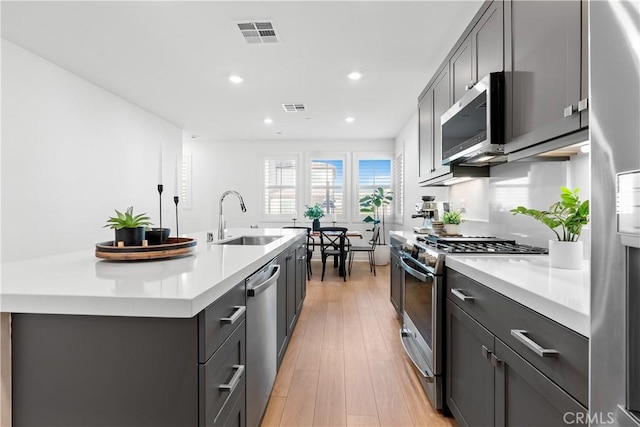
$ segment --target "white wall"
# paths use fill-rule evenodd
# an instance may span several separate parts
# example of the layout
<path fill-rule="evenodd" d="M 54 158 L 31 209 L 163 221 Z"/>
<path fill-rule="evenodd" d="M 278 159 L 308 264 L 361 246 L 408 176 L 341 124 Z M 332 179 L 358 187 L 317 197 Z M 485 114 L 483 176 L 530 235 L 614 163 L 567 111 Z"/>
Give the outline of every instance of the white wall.
<path fill-rule="evenodd" d="M 447 187 L 422 187 L 418 185 L 418 113 L 416 111 L 395 139 L 395 147 L 396 153 L 402 152 L 404 161 L 404 208 L 403 223 L 394 227 L 399 230 L 410 230 L 416 226 L 421 226 L 424 221 L 420 218 L 411 219 L 411 215 L 416 213 L 415 208 L 415 204 L 421 201 L 421 196 L 430 195 L 436 196 L 436 201 L 448 201 L 449 191 Z"/>
<path fill-rule="evenodd" d="M 182 131 L 176 126 L 9 42 L 2 40 L 2 261 L 8 261 L 80 250 L 92 250 L 95 243 L 113 239 L 113 230 L 101 228 L 108 217 L 114 214 L 114 209 L 123 210 L 133 204 L 135 212 L 147 212 L 157 226 L 159 213 L 157 192 L 159 140 L 163 138 L 164 199 L 164 227 L 174 222 L 172 195 L 176 156 L 181 153 Z"/>
<path fill-rule="evenodd" d="M 544 225 L 532 218 L 521 215 L 513 216 L 509 210 L 520 205 L 541 210 L 547 209 L 552 203 L 560 200 L 560 187 L 580 188 L 580 200 L 590 199 L 590 186 L 589 155 L 581 153 L 566 161 L 553 161 L 515 162 L 492 167 L 490 177 L 455 185 L 450 188 L 452 202 L 457 210 L 464 204 L 466 212 L 462 215 L 466 222 L 461 225 L 461 233 L 471 235 L 492 235 L 516 240 L 520 243 L 544 247 L 548 247 L 548 239 L 555 239 L 553 232 Z M 585 242 L 585 258 L 589 260 L 590 231 L 587 225 L 583 230 L 581 240 Z"/>
<path fill-rule="evenodd" d="M 225 198 L 223 209 L 228 228 L 256 226 L 261 227 L 292 225 L 291 221 L 284 223 L 262 221 L 260 213 L 262 195 L 262 155 L 280 153 L 287 154 L 300 153 L 302 162 L 307 154 L 316 152 L 349 153 L 349 157 L 358 152 L 385 152 L 393 155 L 394 141 L 390 140 L 359 140 L 329 141 L 317 140 L 295 141 L 215 141 L 185 140 L 183 147 L 184 154 L 192 156 L 192 209 L 183 209 L 180 213 L 185 232 L 217 230 L 218 204 L 221 194 L 227 190 L 236 190 L 242 195 L 247 207 L 247 213 L 241 212 L 238 200 L 233 195 Z M 345 224 L 350 228 L 363 230 L 367 227 L 361 222 L 349 222 Z M 298 211 L 301 219 L 296 225 L 310 225 L 310 221 L 303 219 L 301 207 Z M 344 199 L 349 200 L 349 187 Z M 337 226 L 343 226 L 345 222 L 339 222 Z"/>

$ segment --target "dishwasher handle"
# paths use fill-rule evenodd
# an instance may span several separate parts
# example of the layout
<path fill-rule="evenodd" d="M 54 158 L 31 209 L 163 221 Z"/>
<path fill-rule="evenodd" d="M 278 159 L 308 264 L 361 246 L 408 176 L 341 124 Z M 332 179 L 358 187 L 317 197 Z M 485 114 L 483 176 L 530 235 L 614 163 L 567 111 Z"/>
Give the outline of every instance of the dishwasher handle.
<path fill-rule="evenodd" d="M 268 288 L 276 282 L 280 274 L 280 265 L 275 264 L 271 266 L 272 273 L 268 279 L 261 283 L 247 290 L 247 297 L 254 297 Z"/>

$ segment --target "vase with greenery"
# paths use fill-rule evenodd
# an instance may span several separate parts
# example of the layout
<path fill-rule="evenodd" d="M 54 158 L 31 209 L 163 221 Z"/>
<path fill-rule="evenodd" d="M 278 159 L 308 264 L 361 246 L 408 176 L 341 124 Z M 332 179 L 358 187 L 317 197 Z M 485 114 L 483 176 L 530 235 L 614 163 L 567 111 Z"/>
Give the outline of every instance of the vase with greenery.
<path fill-rule="evenodd" d="M 105 226 L 115 230 L 115 245 L 119 242 L 123 242 L 124 246 L 140 246 L 145 238 L 146 227 L 151 224 L 150 219 L 145 213 L 134 215 L 133 212 L 133 206 L 131 206 L 123 213 L 115 209 L 117 216 L 109 218 Z"/>
<path fill-rule="evenodd" d="M 572 190 L 566 187 L 561 187 L 560 201 L 554 203 L 546 210 L 538 210 L 519 206 L 511 210 L 514 215 L 523 214 L 532 217 L 541 222 L 552 230 L 557 239 L 549 241 L 550 266 L 569 269 L 582 269 L 583 243 L 578 240 L 581 234 L 583 226 L 587 225 L 589 221 L 589 201 L 579 201 L 579 187 Z"/>
<path fill-rule="evenodd" d="M 460 211 L 452 210 L 443 213 L 442 220 L 445 226 L 446 233 L 451 235 L 455 235 L 459 234 L 459 224 L 463 222 Z"/>
<path fill-rule="evenodd" d="M 386 245 L 384 214 L 384 207 L 390 204 L 393 199 L 392 192 L 387 192 L 381 187 L 376 188 L 372 194 L 363 197 L 359 200 L 360 212 L 371 214 L 366 216 L 363 220 L 366 223 L 371 223 L 374 227 L 381 223 L 382 229 L 380 234 L 382 238 L 382 245 Z"/>
<path fill-rule="evenodd" d="M 316 231 L 320 228 L 320 223 L 319 219 L 325 216 L 325 214 L 320 203 L 316 203 L 315 205 L 311 206 L 305 205 L 306 209 L 303 215 L 304 217 L 309 218 L 313 220 L 313 230 Z"/>

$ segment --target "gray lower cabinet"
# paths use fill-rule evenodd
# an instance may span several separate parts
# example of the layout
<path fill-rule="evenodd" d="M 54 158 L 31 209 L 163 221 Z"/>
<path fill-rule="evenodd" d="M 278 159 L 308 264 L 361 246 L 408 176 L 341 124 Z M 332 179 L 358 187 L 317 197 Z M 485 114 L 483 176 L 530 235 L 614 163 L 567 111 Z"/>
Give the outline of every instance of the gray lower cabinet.
<path fill-rule="evenodd" d="M 244 281 L 193 318 L 150 318 L 102 316 L 25 314 L 12 313 L 12 410 L 13 426 L 173 426 L 245 426 L 245 409 L 246 303 Z"/>
<path fill-rule="evenodd" d="M 277 331 L 276 335 L 278 352 L 277 359 L 277 366 L 279 367 L 298 319 L 298 318 L 306 292 L 306 237 L 301 237 L 290 247 L 278 256 L 278 262 L 281 266 L 281 273 L 278 279 L 277 286 Z"/>
<path fill-rule="evenodd" d="M 511 62 L 508 66 L 507 97 L 511 107 L 507 109 L 507 121 L 511 136 L 506 145 L 505 152 L 509 153 L 577 131 L 582 127 L 578 104 L 585 96 L 586 85 L 582 83 L 583 74 L 582 67 L 585 60 L 581 57 L 588 52 L 582 48 L 583 34 L 586 30 L 582 8 L 587 5 L 575 0 L 555 1 L 522 0 L 509 2 L 509 12 L 507 18 L 509 24 Z"/>
<path fill-rule="evenodd" d="M 587 410 L 588 340 L 581 336 L 451 269 L 447 269 L 446 335 L 447 339 L 446 397 L 447 405 L 461 426 L 561 426 L 578 417 L 586 418 Z M 534 346 L 516 338 L 519 334 L 536 343 L 542 349 L 552 350 L 545 356 Z"/>
<path fill-rule="evenodd" d="M 390 300 L 399 318 L 401 318 L 404 306 L 403 297 L 402 281 L 403 277 L 403 270 L 400 261 L 400 254 L 397 248 L 400 245 L 391 237 L 390 262 Z"/>
<path fill-rule="evenodd" d="M 494 349 L 494 338 L 492 334 L 450 301 L 447 301 L 446 310 L 447 351 L 446 398 L 448 407 L 460 425 L 467 426 L 495 426 L 494 409 L 494 375 L 493 368 L 486 356 Z"/>

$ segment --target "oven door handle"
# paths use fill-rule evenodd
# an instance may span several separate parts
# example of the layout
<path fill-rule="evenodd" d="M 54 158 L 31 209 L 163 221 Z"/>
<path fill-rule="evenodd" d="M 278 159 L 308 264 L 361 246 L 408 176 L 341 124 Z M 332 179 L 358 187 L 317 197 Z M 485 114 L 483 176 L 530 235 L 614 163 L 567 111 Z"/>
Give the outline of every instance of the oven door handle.
<path fill-rule="evenodd" d="M 405 342 L 406 339 L 411 339 L 412 333 L 404 327 L 400 330 L 401 342 L 407 355 L 419 372 L 427 382 L 434 382 L 434 375 L 430 369 L 426 364 L 420 365 L 414 356 L 413 352 Z"/>
<path fill-rule="evenodd" d="M 423 282 L 427 282 L 427 277 L 434 277 L 433 273 L 427 272 L 423 273 L 409 266 L 404 260 L 405 259 L 404 257 L 400 259 L 403 269 L 412 276 L 419 280 Z"/>

